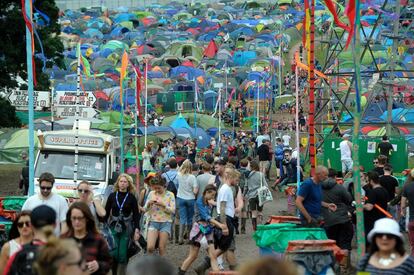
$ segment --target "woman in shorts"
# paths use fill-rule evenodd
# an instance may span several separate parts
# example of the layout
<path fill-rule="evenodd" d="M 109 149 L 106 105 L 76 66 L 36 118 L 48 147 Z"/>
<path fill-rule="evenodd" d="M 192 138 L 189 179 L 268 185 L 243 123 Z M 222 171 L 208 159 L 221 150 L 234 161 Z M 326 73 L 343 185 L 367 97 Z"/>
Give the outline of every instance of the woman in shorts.
<path fill-rule="evenodd" d="M 249 210 L 251 211 L 251 215 L 253 230 L 256 231 L 257 227 L 257 218 L 259 214 L 263 211 L 263 206 L 259 205 L 258 191 L 261 186 L 268 186 L 266 180 L 264 176 L 260 171 L 259 165 L 257 161 L 251 161 L 250 165 L 251 171 L 247 178 L 247 186 L 246 197 L 249 203 Z"/>
<path fill-rule="evenodd" d="M 191 244 L 189 254 L 182 264 L 179 270 L 179 275 L 184 275 L 191 265 L 197 258 L 200 250 L 201 245 L 203 238 L 208 245 L 208 253 L 211 259 L 213 259 L 212 254 L 214 250 L 213 237 L 213 226 L 223 229 L 221 230 L 226 230 L 226 226 L 213 219 L 211 215 L 213 207 L 211 203 L 215 198 L 217 191 L 216 187 L 214 185 L 208 184 L 205 189 L 202 196 L 197 200 L 196 205 L 197 210 L 195 218 L 196 221 L 193 225 L 190 234 L 189 239 Z M 213 270 L 219 270 L 218 267 L 217 262 L 212 261 L 212 266 Z"/>
<path fill-rule="evenodd" d="M 160 256 L 164 256 L 166 252 L 166 246 L 171 234 L 171 227 L 173 219 L 173 215 L 175 212 L 175 198 L 173 193 L 165 189 L 166 181 L 158 173 L 156 176 L 151 178 L 148 182 L 152 190 L 149 194 L 144 209 L 147 213 L 149 220 L 147 238 L 147 250 L 148 254 L 153 254 L 156 246 L 157 240 L 159 240 L 159 252 Z"/>

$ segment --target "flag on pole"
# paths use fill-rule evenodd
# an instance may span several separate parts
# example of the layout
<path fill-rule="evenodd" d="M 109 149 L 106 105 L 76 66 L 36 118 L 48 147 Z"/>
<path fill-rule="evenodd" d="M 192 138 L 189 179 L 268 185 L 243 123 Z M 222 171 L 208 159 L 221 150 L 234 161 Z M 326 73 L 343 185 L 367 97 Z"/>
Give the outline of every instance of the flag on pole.
<path fill-rule="evenodd" d="M 355 23 L 356 11 L 356 7 L 355 0 L 350 0 L 346 8 L 345 13 L 346 13 L 350 23 L 349 27 L 349 31 L 348 38 L 346 44 L 345 49 L 347 49 L 351 41 L 354 34 Z"/>
<path fill-rule="evenodd" d="M 122 56 L 121 66 L 120 75 L 120 103 L 122 106 L 123 102 L 123 82 L 126 76 L 128 63 L 128 55 L 126 51 L 125 50 Z"/>

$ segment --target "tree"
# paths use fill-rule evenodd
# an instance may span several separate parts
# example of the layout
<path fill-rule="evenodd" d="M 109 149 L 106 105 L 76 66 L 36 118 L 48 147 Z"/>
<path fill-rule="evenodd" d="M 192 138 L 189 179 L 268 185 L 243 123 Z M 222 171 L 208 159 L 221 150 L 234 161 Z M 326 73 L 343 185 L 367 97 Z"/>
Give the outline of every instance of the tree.
<path fill-rule="evenodd" d="M 25 24 L 22 13 L 21 0 L 0 0 L 0 35 L 1 39 L 0 56 L 0 87 L 12 88 L 17 87 L 16 75 L 23 79 L 27 79 L 26 50 L 26 35 Z M 60 27 L 57 22 L 59 15 L 59 10 L 56 5 L 54 0 L 36 0 L 33 5 L 44 14 L 50 18 L 50 22 L 46 25 L 46 20 L 39 14 L 35 12 L 34 19 L 36 29 L 43 46 L 46 63 L 46 67 L 50 68 L 54 65 L 64 68 L 63 53 L 64 47 L 58 36 L 60 33 Z M 36 90 L 49 90 L 50 83 L 48 75 L 42 72 L 43 62 L 40 58 L 41 51 L 39 43 L 35 36 L 35 51 L 36 75 L 37 83 Z"/>
<path fill-rule="evenodd" d="M 21 127 L 21 123 L 20 119 L 16 116 L 16 111 L 14 106 L 12 106 L 8 100 L 4 98 L 0 98 L 0 108 L 1 112 L 0 119 L 0 128 L 10 128 Z"/>

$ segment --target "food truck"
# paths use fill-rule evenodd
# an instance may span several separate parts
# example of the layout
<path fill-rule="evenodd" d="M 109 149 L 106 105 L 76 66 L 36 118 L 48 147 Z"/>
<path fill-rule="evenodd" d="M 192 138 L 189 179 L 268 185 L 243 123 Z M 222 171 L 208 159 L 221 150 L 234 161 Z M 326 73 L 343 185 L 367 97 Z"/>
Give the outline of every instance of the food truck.
<path fill-rule="evenodd" d="M 92 184 L 94 195 L 105 199 L 109 196 L 118 175 L 117 170 L 119 167 L 119 153 L 120 145 L 119 138 L 102 132 L 90 129 L 90 123 L 86 121 L 80 121 L 78 130 L 70 130 L 50 131 L 44 132 L 38 131 L 39 149 L 35 163 L 35 193 L 39 193 L 39 185 L 38 178 L 44 172 L 48 172 L 53 174 L 55 178 L 55 182 L 53 191 L 65 197 L 70 198 L 77 197 L 76 187 L 81 181 L 85 180 Z M 78 145 L 78 153 L 77 182 L 74 181 L 75 155 L 76 142 Z M 78 140 L 76 141 L 76 135 L 78 135 Z"/>

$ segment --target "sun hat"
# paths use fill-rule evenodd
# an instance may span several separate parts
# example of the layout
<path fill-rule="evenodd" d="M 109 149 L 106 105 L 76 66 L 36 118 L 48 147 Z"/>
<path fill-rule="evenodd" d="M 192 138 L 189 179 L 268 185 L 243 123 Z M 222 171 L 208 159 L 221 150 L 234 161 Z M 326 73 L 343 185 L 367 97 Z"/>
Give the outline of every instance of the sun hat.
<path fill-rule="evenodd" d="M 149 172 L 145 178 L 144 181 L 144 183 L 148 183 L 151 179 L 157 176 L 157 173 L 153 172 Z"/>
<path fill-rule="evenodd" d="M 400 230 L 399 224 L 394 220 L 389 218 L 384 218 L 377 220 L 374 225 L 374 227 L 368 234 L 368 238 L 369 242 L 372 242 L 373 237 L 378 234 L 390 234 L 400 238 L 402 241 L 403 237 L 403 236 Z"/>

